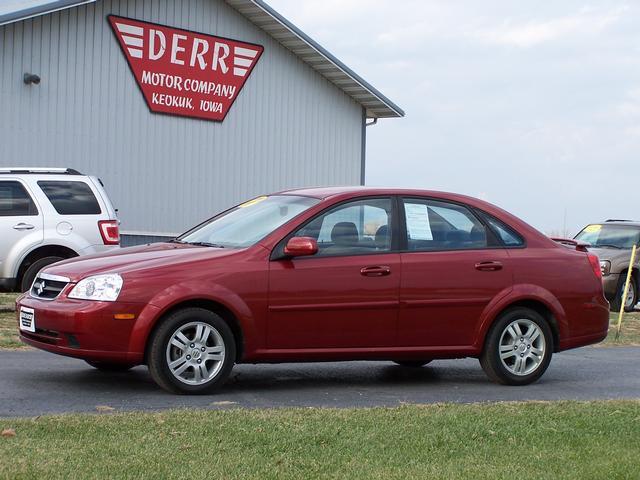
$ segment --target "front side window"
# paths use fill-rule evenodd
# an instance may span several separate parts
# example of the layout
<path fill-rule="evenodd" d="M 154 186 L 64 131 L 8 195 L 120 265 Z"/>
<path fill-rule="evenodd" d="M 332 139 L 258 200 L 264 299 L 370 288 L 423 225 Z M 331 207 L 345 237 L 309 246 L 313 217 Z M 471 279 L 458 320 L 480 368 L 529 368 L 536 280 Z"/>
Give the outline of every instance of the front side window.
<path fill-rule="evenodd" d="M 317 204 L 321 200 L 314 198 L 289 195 L 271 195 L 257 198 L 240 205 L 218 216 L 188 232 L 177 239 L 179 242 L 201 244 L 226 248 L 245 248 L 254 244 L 290 220 Z"/>
<path fill-rule="evenodd" d="M 0 216 L 34 216 L 38 215 L 37 209 L 32 199 L 22 184 L 16 181 L 0 181 Z"/>
<path fill-rule="evenodd" d="M 96 215 L 101 214 L 101 209 L 99 204 L 90 187 L 86 183 L 78 181 L 39 181 L 38 184 L 49 200 L 59 215 Z"/>
<path fill-rule="evenodd" d="M 334 208 L 318 216 L 295 233 L 294 236 L 301 236 L 314 238 L 317 242 L 319 250 L 317 256 L 350 255 L 385 252 L 390 251 L 392 235 L 391 228 L 392 204 L 390 197 L 381 199 L 369 199 L 350 202 Z"/>
<path fill-rule="evenodd" d="M 424 199 L 403 199 L 407 234 L 407 250 L 414 251 L 450 250 L 473 249 L 486 248 L 488 244 L 486 228 L 466 207 L 450 203 Z"/>

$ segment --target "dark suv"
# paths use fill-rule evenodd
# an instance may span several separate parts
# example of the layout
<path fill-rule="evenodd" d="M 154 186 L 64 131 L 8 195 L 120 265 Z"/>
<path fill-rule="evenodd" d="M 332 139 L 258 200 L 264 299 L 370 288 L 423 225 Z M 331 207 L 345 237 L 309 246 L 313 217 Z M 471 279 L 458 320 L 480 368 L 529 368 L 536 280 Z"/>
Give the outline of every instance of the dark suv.
<path fill-rule="evenodd" d="M 608 220 L 601 224 L 592 224 L 585 227 L 575 238 L 592 246 L 588 249 L 599 256 L 602 271 L 605 294 L 611 305 L 612 311 L 620 311 L 624 287 L 628 270 L 633 245 L 640 246 L 640 222 L 636 222 L 624 220 Z M 640 252 L 637 253 L 628 294 L 624 301 L 625 311 L 632 311 L 639 300 L 638 289 L 640 282 Z"/>

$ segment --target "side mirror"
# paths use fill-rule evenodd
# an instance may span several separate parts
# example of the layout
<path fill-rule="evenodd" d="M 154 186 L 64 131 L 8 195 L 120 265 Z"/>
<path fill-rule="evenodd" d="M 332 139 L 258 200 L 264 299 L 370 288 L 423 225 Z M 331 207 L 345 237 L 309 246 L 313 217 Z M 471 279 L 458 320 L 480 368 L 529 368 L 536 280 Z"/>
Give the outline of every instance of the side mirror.
<path fill-rule="evenodd" d="M 292 237 L 287 243 L 284 249 L 284 254 L 291 257 L 311 256 L 316 254 L 318 251 L 318 246 L 316 240 L 310 237 Z"/>

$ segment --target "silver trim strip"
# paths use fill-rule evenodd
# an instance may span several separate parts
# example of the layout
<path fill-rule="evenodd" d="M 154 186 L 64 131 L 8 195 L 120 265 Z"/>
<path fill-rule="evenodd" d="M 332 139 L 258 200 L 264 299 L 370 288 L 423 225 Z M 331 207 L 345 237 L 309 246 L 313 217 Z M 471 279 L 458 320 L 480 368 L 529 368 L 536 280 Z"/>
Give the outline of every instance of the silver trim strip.
<path fill-rule="evenodd" d="M 36 276 L 36 279 L 39 278 L 46 280 L 48 280 L 60 282 L 70 283 L 71 281 L 69 278 L 62 276 L 55 275 L 43 273 L 41 273 Z"/>

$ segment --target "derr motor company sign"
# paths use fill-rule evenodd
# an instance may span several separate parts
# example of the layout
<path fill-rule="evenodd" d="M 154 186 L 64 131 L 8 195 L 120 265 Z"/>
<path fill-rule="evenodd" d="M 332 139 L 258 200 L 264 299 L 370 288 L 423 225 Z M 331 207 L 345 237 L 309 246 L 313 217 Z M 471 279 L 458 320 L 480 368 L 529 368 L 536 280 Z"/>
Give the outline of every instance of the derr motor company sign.
<path fill-rule="evenodd" d="M 115 16 L 108 16 L 109 21 L 126 57 L 131 69 L 151 111 L 217 121 L 223 121 L 265 49 L 262 46 Z"/>

